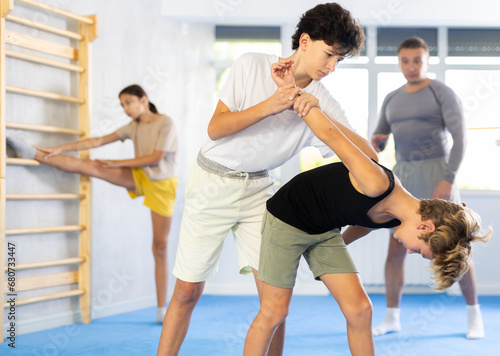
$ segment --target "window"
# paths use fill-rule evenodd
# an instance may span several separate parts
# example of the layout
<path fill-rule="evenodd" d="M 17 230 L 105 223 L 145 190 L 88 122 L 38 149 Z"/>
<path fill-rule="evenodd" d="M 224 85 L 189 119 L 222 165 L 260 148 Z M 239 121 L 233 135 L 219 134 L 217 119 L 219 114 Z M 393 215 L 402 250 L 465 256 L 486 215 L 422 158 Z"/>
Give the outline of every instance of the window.
<path fill-rule="evenodd" d="M 500 115 L 498 111 L 498 102 L 500 102 L 500 70 L 463 70 L 457 69 L 446 71 L 446 83 L 454 89 L 462 100 L 466 122 L 468 129 L 466 154 L 459 173 L 461 188 L 468 189 L 500 190 L 500 164 L 500 130 L 499 126 L 500 120 Z"/>
<path fill-rule="evenodd" d="M 500 51 L 500 29 L 476 29 L 470 28 L 466 29 L 456 28 L 450 28 L 448 31 L 448 56 L 453 57 L 499 57 Z"/>
<path fill-rule="evenodd" d="M 448 36 L 448 55 L 446 61 L 445 83 L 453 88 L 462 101 L 467 128 L 467 145 L 466 154 L 458 175 L 458 179 L 461 189 L 500 190 L 500 126 L 500 114 L 498 110 L 498 102 L 500 102 L 500 71 L 497 66 L 500 62 L 500 29 L 449 28 L 447 32 Z"/>
<path fill-rule="evenodd" d="M 229 70 L 236 59 L 244 53 L 255 52 L 273 54 L 280 56 L 282 55 L 282 49 L 280 33 L 280 27 L 250 27 L 216 26 L 215 30 L 216 32 L 215 36 L 216 38 L 214 49 L 215 55 L 215 62 L 217 81 L 217 92 L 218 92 Z"/>
<path fill-rule="evenodd" d="M 405 39 L 412 36 L 417 36 L 425 40 L 429 47 L 430 56 L 437 56 L 437 28 L 384 28 L 382 27 L 377 29 L 377 43 L 376 50 L 377 56 L 387 56 L 391 57 L 396 55 L 399 44 Z"/>
<path fill-rule="evenodd" d="M 322 80 L 322 82 L 332 95 L 339 103 L 344 110 L 351 124 L 360 135 L 367 138 L 368 128 L 368 70 L 365 68 L 342 68 L 342 63 L 337 70 Z M 312 147 L 301 151 L 300 156 L 300 164 L 301 172 L 338 160 L 336 156 L 326 159 L 322 157 L 318 149 Z M 346 89 L 347 82 L 349 89 Z"/>

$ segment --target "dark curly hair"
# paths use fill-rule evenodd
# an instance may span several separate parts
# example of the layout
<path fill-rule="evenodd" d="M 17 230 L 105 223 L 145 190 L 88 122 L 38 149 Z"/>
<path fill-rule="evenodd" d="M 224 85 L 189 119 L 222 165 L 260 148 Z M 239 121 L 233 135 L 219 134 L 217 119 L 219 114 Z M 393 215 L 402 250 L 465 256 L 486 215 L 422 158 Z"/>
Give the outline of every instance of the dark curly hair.
<path fill-rule="evenodd" d="M 472 242 L 487 242 L 491 236 L 491 227 L 486 235 L 482 236 L 478 234 L 481 228 L 481 219 L 475 212 L 463 205 L 440 199 L 421 199 L 419 211 L 423 220 L 429 220 L 433 222 L 435 226 L 435 231 L 419 237 L 428 244 L 433 254 L 433 258 L 431 264 L 431 268 L 434 273 L 433 278 L 435 282 L 434 289 L 443 290 L 449 287 L 459 280 L 469 268 L 472 255 Z"/>
<path fill-rule="evenodd" d="M 292 49 L 295 50 L 299 48 L 299 41 L 302 34 L 307 33 L 313 41 L 322 40 L 329 46 L 338 46 L 337 53 L 339 56 L 351 57 L 359 55 L 360 50 L 364 43 L 365 39 L 364 31 L 357 21 L 352 17 L 350 12 L 336 3 L 327 3 L 318 5 L 304 13 L 296 27 L 296 31 L 292 37 Z"/>

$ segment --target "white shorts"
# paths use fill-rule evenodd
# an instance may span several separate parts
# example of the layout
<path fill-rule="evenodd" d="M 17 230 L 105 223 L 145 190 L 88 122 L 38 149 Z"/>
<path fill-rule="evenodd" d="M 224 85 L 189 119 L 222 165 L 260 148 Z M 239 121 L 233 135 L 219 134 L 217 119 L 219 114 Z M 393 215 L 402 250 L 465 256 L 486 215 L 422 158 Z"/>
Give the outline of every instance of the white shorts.
<path fill-rule="evenodd" d="M 253 269 L 258 269 L 260 248 L 262 219 L 266 201 L 274 194 L 274 180 L 266 171 L 250 173 L 236 172 L 211 161 L 200 155 L 192 167 L 186 187 L 185 203 L 180 230 L 179 242 L 173 272 L 176 277 L 184 281 L 194 283 L 204 281 L 217 273 L 220 254 L 227 234 L 232 230 L 238 257 L 240 273 L 250 275 Z"/>

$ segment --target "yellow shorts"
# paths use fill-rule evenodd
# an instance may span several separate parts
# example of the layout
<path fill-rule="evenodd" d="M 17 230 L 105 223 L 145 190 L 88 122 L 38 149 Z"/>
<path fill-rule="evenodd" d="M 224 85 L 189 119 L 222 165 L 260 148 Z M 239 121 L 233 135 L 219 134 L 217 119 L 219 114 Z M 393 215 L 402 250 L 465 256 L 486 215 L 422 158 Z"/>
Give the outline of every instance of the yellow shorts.
<path fill-rule="evenodd" d="M 133 198 L 140 196 L 144 196 L 145 198 L 143 204 L 160 215 L 168 217 L 172 216 L 176 196 L 176 192 L 178 181 L 178 177 L 173 177 L 168 179 L 157 181 L 150 180 L 142 168 L 133 167 L 132 172 L 135 185 L 135 192 L 128 190 L 129 195 Z"/>

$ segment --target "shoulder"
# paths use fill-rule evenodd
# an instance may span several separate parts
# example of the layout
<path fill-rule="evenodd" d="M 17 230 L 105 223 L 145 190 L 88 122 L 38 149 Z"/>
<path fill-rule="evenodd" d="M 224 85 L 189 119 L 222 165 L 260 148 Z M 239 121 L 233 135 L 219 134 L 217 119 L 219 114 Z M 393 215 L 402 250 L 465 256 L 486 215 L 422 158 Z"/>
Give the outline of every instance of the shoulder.
<path fill-rule="evenodd" d="M 164 114 L 159 114 L 162 115 L 158 117 L 156 121 L 158 126 L 165 127 L 175 127 L 175 123 L 172 119 L 172 118 Z"/>
<path fill-rule="evenodd" d="M 446 94 L 455 95 L 455 93 L 452 88 L 442 82 L 434 79 L 430 81 L 428 85 L 429 88 L 432 89 L 438 93 L 442 93 Z"/>
<path fill-rule="evenodd" d="M 278 61 L 279 57 L 275 55 L 260 53 L 249 52 L 244 54 L 237 58 L 237 59 L 234 64 L 253 65 L 270 65 Z"/>
<path fill-rule="evenodd" d="M 137 121 L 133 120 L 128 123 L 127 124 L 120 127 L 114 131 L 122 141 L 127 138 L 131 137 L 132 133 L 133 133 L 137 126 Z"/>
<path fill-rule="evenodd" d="M 364 194 L 370 197 L 375 198 L 383 199 L 389 195 L 394 190 L 395 184 L 394 175 L 392 171 L 377 162 L 372 159 L 375 165 L 378 166 L 378 170 L 373 172 L 371 175 L 371 179 L 370 184 L 364 187 L 365 191 Z"/>
<path fill-rule="evenodd" d="M 446 88 L 450 89 L 449 87 L 444 84 L 444 83 L 440 81 L 435 79 L 431 79 L 429 82 L 428 86 L 434 89 L 444 89 Z"/>
<path fill-rule="evenodd" d="M 231 68 L 231 75 L 235 78 L 251 78 L 257 76 L 262 74 L 260 73 L 270 73 L 271 65 L 279 60 L 279 57 L 275 55 L 264 54 L 260 53 L 245 53 L 236 59 Z"/>
<path fill-rule="evenodd" d="M 165 114 L 159 114 L 160 116 L 156 119 L 160 122 L 169 123 L 173 123 L 173 122 L 172 118 Z"/>
<path fill-rule="evenodd" d="M 428 85 L 428 88 L 434 92 L 437 97 L 441 100 L 451 99 L 455 101 L 455 100 L 459 100 L 457 95 L 453 89 L 440 81 L 436 80 L 431 80 Z"/>

